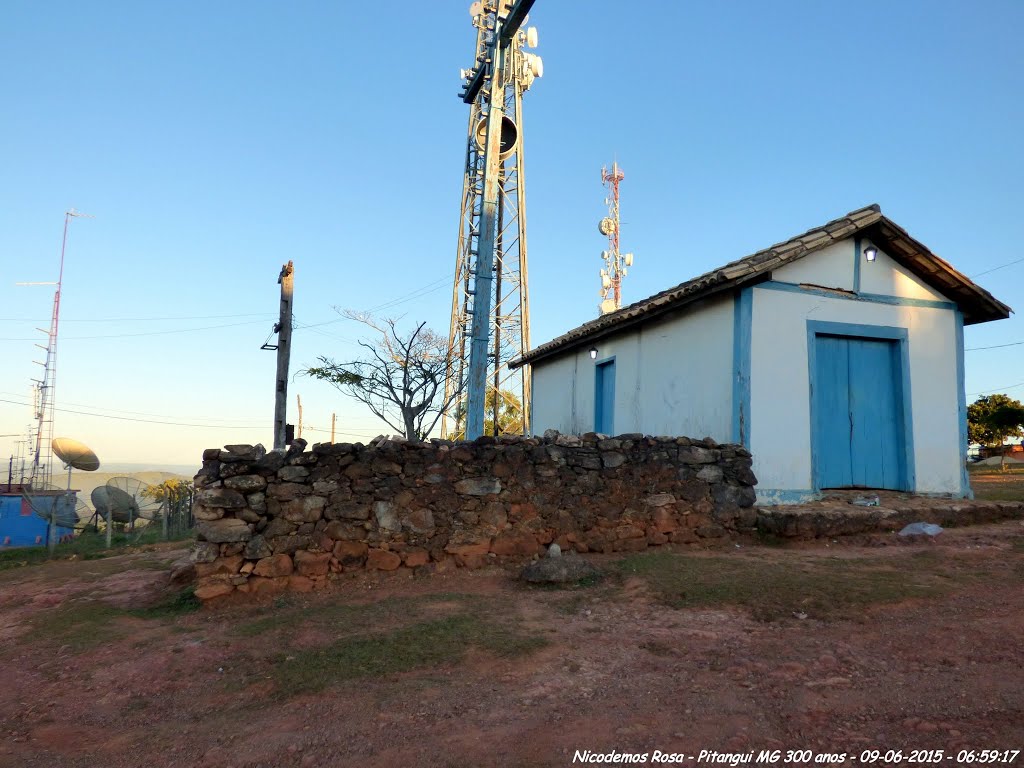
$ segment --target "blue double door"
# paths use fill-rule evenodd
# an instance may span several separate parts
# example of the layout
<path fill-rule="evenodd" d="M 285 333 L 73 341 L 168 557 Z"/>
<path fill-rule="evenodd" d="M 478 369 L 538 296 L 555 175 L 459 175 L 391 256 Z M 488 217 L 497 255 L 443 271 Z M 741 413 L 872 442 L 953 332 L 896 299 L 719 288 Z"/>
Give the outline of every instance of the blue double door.
<path fill-rule="evenodd" d="M 814 403 L 813 444 L 816 488 L 866 488 L 908 490 L 906 422 L 904 412 L 904 386 L 900 342 L 896 340 L 819 334 L 815 336 L 813 392 Z"/>
<path fill-rule="evenodd" d="M 604 434 L 614 434 L 615 371 L 615 360 L 608 360 L 597 363 L 595 373 L 596 377 L 595 384 L 595 431 Z"/>

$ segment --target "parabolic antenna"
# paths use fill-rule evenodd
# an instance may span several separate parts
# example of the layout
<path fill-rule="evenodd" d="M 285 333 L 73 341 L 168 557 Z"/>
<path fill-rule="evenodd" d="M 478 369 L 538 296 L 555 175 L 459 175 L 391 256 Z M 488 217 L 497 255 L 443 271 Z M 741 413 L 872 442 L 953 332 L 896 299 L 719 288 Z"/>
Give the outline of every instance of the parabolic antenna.
<path fill-rule="evenodd" d="M 500 144 L 499 155 L 500 159 L 505 159 L 515 151 L 518 139 L 518 129 L 515 122 L 507 116 L 502 116 L 500 127 Z M 476 142 L 481 151 L 485 149 L 487 128 L 487 119 L 483 119 L 478 124 L 475 132 Z"/>
<path fill-rule="evenodd" d="M 121 523 L 130 523 L 134 517 L 139 517 L 132 496 L 117 488 L 112 488 L 106 485 L 95 487 L 91 494 L 91 501 L 96 513 L 106 520 L 109 516 L 111 520 Z"/>
<path fill-rule="evenodd" d="M 70 438 L 60 437 L 52 439 L 52 451 L 66 466 L 83 471 L 95 471 L 99 468 L 100 463 L 95 453 L 83 443 Z"/>
<path fill-rule="evenodd" d="M 49 483 L 43 483 L 23 491 L 22 497 L 35 514 L 49 524 L 55 522 L 57 527 L 72 528 L 79 522 L 79 504 L 76 493 Z"/>
<path fill-rule="evenodd" d="M 133 477 L 121 476 L 108 479 L 106 486 L 112 517 L 116 520 L 132 523 L 139 518 L 153 520 L 159 517 L 163 506 L 163 501 L 156 497 L 155 488 Z M 127 512 L 127 518 L 122 520 L 120 516 Z"/>
<path fill-rule="evenodd" d="M 606 235 L 606 236 L 612 234 L 615 230 L 615 223 L 613 219 L 609 217 L 605 217 L 600 220 L 598 228 L 601 234 Z"/>

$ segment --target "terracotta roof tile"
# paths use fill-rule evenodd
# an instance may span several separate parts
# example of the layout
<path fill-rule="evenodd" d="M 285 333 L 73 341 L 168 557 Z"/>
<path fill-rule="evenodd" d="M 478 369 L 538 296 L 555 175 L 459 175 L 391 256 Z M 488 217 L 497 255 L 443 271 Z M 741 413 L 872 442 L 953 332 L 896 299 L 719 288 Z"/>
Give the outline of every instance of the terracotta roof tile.
<path fill-rule="evenodd" d="M 728 264 L 582 325 L 536 348 L 510 363 L 510 368 L 536 361 L 567 348 L 572 348 L 611 334 L 694 300 L 755 281 L 779 266 L 796 260 L 865 229 L 880 247 L 925 281 L 949 294 L 962 309 L 967 324 L 1005 318 L 1012 310 L 913 238 L 904 230 L 882 214 L 880 206 L 874 204 L 854 211 L 795 237 Z"/>

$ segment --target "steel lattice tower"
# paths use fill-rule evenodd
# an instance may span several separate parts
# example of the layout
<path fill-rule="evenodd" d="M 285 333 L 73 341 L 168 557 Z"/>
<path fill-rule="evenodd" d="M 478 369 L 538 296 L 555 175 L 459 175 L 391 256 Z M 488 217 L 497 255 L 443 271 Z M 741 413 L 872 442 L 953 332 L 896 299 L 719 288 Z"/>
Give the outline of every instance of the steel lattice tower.
<path fill-rule="evenodd" d="M 33 456 L 29 483 L 33 488 L 44 487 L 51 482 L 53 470 L 52 441 L 53 437 L 56 377 L 56 358 L 62 285 L 69 223 L 71 218 L 92 217 L 81 213 L 72 208 L 65 213 L 58 279 L 55 290 L 48 336 L 47 346 L 36 345 L 46 351 L 45 363 L 39 363 L 43 368 L 43 378 L 36 381 L 38 398 L 35 404 L 35 416 L 37 421 L 34 436 Z"/>
<path fill-rule="evenodd" d="M 465 163 L 449 336 L 449 364 L 445 390 L 447 402 L 456 391 L 461 393 L 441 421 L 444 437 L 465 437 L 466 431 L 471 329 L 480 244 L 487 159 L 485 149 L 487 119 L 491 111 L 491 93 L 500 93 L 500 154 L 497 167 L 498 192 L 493 270 L 493 296 L 489 319 L 490 328 L 485 415 L 492 423 L 486 426 L 489 433 L 525 434 L 529 428 L 530 381 L 524 367 L 511 372 L 506 364 L 530 349 L 525 183 L 522 120 L 522 95 L 542 73 L 541 58 L 523 49 L 536 46 L 536 31 L 516 31 L 500 61 L 499 88 L 479 87 L 471 103 L 467 133 Z M 470 7 L 476 34 L 476 67 L 487 67 L 494 50 L 493 35 L 497 13 L 505 20 L 509 3 L 505 0 L 488 0 Z M 471 78 L 479 70 L 465 70 L 464 78 Z"/>
<path fill-rule="evenodd" d="M 627 268 L 633 264 L 633 253 L 620 253 L 620 234 L 621 230 L 619 186 L 625 175 L 615 161 L 610 172 L 606 166 L 601 171 L 602 182 L 610 191 L 610 197 L 605 200 L 609 208 L 609 215 L 601 219 L 598 227 L 600 232 L 608 238 L 608 250 L 601 252 L 605 267 L 600 270 L 601 286 L 599 294 L 602 300 L 599 306 L 600 314 L 606 314 L 618 310 L 622 307 L 621 292 L 622 279 L 627 275 Z"/>

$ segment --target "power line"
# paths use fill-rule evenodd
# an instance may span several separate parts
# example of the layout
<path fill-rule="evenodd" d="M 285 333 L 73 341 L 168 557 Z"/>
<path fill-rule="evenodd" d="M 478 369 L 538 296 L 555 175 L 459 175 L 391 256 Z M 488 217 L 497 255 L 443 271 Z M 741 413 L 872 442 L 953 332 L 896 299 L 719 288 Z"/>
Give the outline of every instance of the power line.
<path fill-rule="evenodd" d="M 967 393 L 967 396 L 971 396 L 987 394 L 1000 392 L 1004 390 L 1016 388 L 1022 386 L 1024 386 L 1024 382 L 1020 382 L 1018 383 L 988 390 L 970 393 Z"/>
<path fill-rule="evenodd" d="M 455 274 L 449 274 L 444 277 L 427 284 L 423 285 L 409 293 L 365 310 L 368 314 L 396 306 L 437 291 L 449 284 Z M 335 319 L 297 326 L 306 329 L 348 321 L 353 318 L 342 316 Z"/>
<path fill-rule="evenodd" d="M 213 319 L 225 319 L 245 317 L 272 317 L 274 313 L 261 313 L 232 314 L 218 315 L 186 316 L 143 317 L 139 318 L 94 318 L 66 319 L 62 318 L 62 322 L 132 322 L 155 321 L 186 320 Z M 27 318 L 0 318 L 4 322 L 21 322 L 42 323 L 46 320 Z"/>
<path fill-rule="evenodd" d="M 1018 342 L 996 345 L 980 347 L 970 348 L 965 348 L 964 352 L 969 351 L 973 351 L 994 349 L 1001 348 L 1016 346 L 1024 344 L 1024 341 L 1018 341 Z"/>
<path fill-rule="evenodd" d="M 237 429 L 268 429 L 264 426 L 253 426 L 226 424 L 200 424 L 137 418 L 89 412 L 63 408 L 55 408 L 54 410 L 65 413 L 132 422 L 158 424 L 163 425 L 202 428 Z M 4 399 L 0 399 L 0 402 L 23 406 L 32 406 L 28 403 Z"/>
<path fill-rule="evenodd" d="M 67 402 L 66 405 L 77 406 L 92 410 L 105 411 L 115 413 L 128 414 L 142 416 L 149 416 L 157 418 L 173 419 L 180 418 L 175 416 L 169 416 L 165 414 L 158 414 L 105 407 L 99 407 L 81 403 Z M 0 392 L 0 395 L 4 395 L 14 397 L 21 397 L 21 394 L 10 392 Z M 226 419 L 226 421 L 233 421 L 246 420 L 248 419 Z"/>
<path fill-rule="evenodd" d="M 450 284 L 454 277 L 454 273 L 452 273 L 411 293 L 399 298 L 372 308 L 366 311 L 373 312 L 377 312 L 383 309 L 387 309 L 437 291 Z"/>
<path fill-rule="evenodd" d="M 122 334 L 116 334 L 74 337 L 64 337 L 62 341 L 73 340 L 88 340 L 122 338 L 165 335 L 235 327 L 265 322 L 265 320 L 253 320 L 244 322 L 192 328 Z M 38 337 L 29 337 L 27 338 L 0 338 L 0 341 L 38 341 Z"/>
<path fill-rule="evenodd" d="M 145 419 L 90 412 L 64 408 L 54 408 L 59 412 L 140 423 L 199 428 L 234 429 L 265 429 L 265 426 L 207 423 L 201 424 L 162 420 Z M 350 435 L 356 437 L 374 437 L 380 432 L 360 432 L 340 430 L 336 430 L 336 434 Z M 0 399 L 0 403 L 31 407 L 30 403 L 4 399 Z M 329 432 L 330 430 L 304 426 L 304 430 L 323 432 Z"/>
<path fill-rule="evenodd" d="M 1024 262 L 1024 258 L 1021 258 L 989 269 L 970 276 L 973 279 L 990 273 L 1019 263 Z"/>

